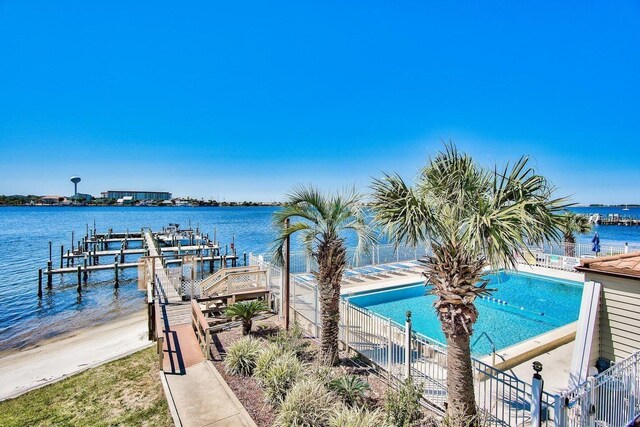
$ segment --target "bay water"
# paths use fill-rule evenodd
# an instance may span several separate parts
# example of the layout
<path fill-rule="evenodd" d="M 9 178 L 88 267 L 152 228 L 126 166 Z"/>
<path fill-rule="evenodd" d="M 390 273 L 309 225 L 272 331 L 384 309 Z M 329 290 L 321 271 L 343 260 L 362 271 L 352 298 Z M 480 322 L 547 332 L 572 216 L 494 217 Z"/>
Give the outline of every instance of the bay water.
<path fill-rule="evenodd" d="M 37 273 L 39 268 L 45 269 L 49 255 L 48 241 L 52 241 L 54 269 L 60 266 L 60 245 L 70 249 L 72 230 L 76 241 L 85 235 L 87 224 L 92 230 L 94 221 L 98 232 L 105 232 L 109 227 L 116 231 L 139 231 L 143 226 L 158 230 L 170 223 L 177 223 L 185 228 L 190 225 L 213 237 L 214 231 L 224 250 L 234 238 L 239 257 L 243 252 L 265 253 L 275 235 L 271 225 L 272 215 L 278 207 L 1 207 L 0 212 L 0 352 L 28 347 L 42 340 L 84 328 L 103 324 L 145 309 L 145 293 L 137 290 L 137 269 L 124 270 L 119 289 L 114 289 L 112 271 L 94 272 L 81 296 L 76 292 L 77 275 L 54 276 L 52 291 L 46 291 L 46 277 L 43 281 L 44 293 L 42 300 L 37 297 Z M 626 242 L 633 246 L 640 246 L 640 227 L 599 226 L 601 245 L 622 245 Z M 586 213 L 640 215 L 640 209 L 634 207 L 625 212 L 618 208 L 575 208 L 577 212 Z M 591 234 L 578 237 L 579 242 L 590 242 Z M 127 262 L 136 260 L 133 256 L 127 256 Z"/>

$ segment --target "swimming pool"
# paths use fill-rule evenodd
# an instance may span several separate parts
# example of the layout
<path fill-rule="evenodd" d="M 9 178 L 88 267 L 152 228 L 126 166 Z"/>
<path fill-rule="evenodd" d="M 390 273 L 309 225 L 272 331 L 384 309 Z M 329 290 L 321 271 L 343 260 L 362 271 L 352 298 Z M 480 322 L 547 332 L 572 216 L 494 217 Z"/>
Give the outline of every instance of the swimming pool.
<path fill-rule="evenodd" d="M 491 353 L 492 347 L 488 340 L 479 338 L 484 331 L 495 343 L 497 351 L 578 320 L 582 290 L 582 283 L 556 279 L 525 273 L 500 272 L 484 276 L 490 280 L 488 287 L 496 290 L 491 296 L 476 300 L 479 316 L 474 328 L 474 333 L 471 338 L 472 352 L 476 357 Z M 421 283 L 407 285 L 379 291 L 358 293 L 344 297 L 352 303 L 404 325 L 406 310 L 412 311 L 413 330 L 444 344 L 445 339 L 433 306 L 436 296 L 424 294 L 431 288 Z"/>

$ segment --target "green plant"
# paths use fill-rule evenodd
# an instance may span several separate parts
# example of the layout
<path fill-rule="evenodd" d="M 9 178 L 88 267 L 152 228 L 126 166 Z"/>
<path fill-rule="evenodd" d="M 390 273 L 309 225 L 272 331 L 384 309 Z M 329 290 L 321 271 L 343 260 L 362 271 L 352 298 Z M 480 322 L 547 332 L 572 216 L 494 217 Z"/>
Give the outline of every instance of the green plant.
<path fill-rule="evenodd" d="M 370 388 L 369 384 L 366 381 L 359 377 L 354 375 L 345 375 L 334 379 L 329 382 L 329 389 L 336 393 L 343 401 L 347 406 L 353 406 L 362 402 L 366 393 Z"/>
<path fill-rule="evenodd" d="M 273 225 L 277 233 L 272 249 L 274 262 L 281 264 L 283 260 L 283 251 L 285 244 L 293 234 L 299 234 L 306 251 L 318 262 L 317 277 L 321 314 L 322 333 L 321 342 L 322 361 L 333 366 L 339 362 L 338 346 L 340 290 L 344 270 L 347 264 L 347 253 L 345 245 L 345 234 L 352 233 L 356 236 L 358 243 L 357 252 L 368 251 L 376 239 L 373 229 L 365 219 L 365 214 L 361 195 L 354 191 L 327 195 L 312 187 L 299 186 L 289 194 L 285 205 L 273 215 Z M 295 222 L 287 225 L 292 218 Z"/>
<path fill-rule="evenodd" d="M 407 378 L 400 386 L 398 391 L 388 390 L 385 398 L 385 402 L 384 406 L 386 415 L 386 419 L 389 424 L 398 427 L 411 427 L 419 425 L 423 415 L 420 403 L 422 396 L 422 388 L 413 382 L 411 378 Z"/>
<path fill-rule="evenodd" d="M 269 370 L 274 363 L 286 353 L 283 349 L 276 345 L 270 344 L 260 352 L 260 354 L 257 359 L 254 371 L 253 372 L 254 377 L 262 384 L 267 376 Z"/>
<path fill-rule="evenodd" d="M 303 331 L 297 323 L 294 323 L 290 330 L 281 330 L 269 339 L 269 340 L 283 350 L 283 352 L 294 352 L 298 357 L 302 357 L 305 353 L 309 344 L 307 340 L 305 339 Z"/>
<path fill-rule="evenodd" d="M 233 343 L 228 349 L 225 360 L 225 366 L 228 372 L 235 375 L 241 375 L 246 376 L 251 375 L 256 365 L 256 362 L 261 352 L 262 345 L 260 341 L 252 337 L 245 337 Z"/>
<path fill-rule="evenodd" d="M 453 144 L 449 144 L 422 169 L 414 185 L 410 186 L 398 175 L 387 175 L 373 183 L 373 208 L 377 223 L 398 243 L 429 245 L 433 253 L 421 259 L 425 269 L 426 280 L 432 287 L 432 293 L 437 297 L 434 303 L 448 346 L 447 369 L 448 415 L 473 418 L 476 413 L 470 346 L 470 337 L 479 314 L 474 302 L 477 297 L 491 293 L 483 276 L 485 267 L 512 268 L 517 267 L 518 259 L 528 252 L 527 244 L 537 245 L 550 241 L 560 241 L 563 212 L 570 204 L 565 198 L 555 198 L 555 188 L 529 165 L 527 156 L 503 168 L 487 168 L 478 164 L 468 155 L 458 152 Z"/>
<path fill-rule="evenodd" d="M 280 405 L 282 401 L 293 386 L 303 375 L 304 367 L 302 363 L 291 353 L 284 353 L 274 361 L 266 371 L 265 375 L 260 379 L 264 390 L 266 400 L 274 406 Z"/>
<path fill-rule="evenodd" d="M 587 216 L 569 211 L 566 211 L 561 220 L 559 228 L 563 235 L 566 256 L 575 256 L 575 233 L 583 234 L 588 232 L 593 228 Z"/>
<path fill-rule="evenodd" d="M 333 412 L 335 407 L 335 396 L 325 388 L 323 384 L 318 381 L 311 379 L 304 379 L 295 384 L 288 393 L 281 404 L 280 411 L 274 423 L 275 427 L 328 427 Z"/>
<path fill-rule="evenodd" d="M 228 317 L 234 319 L 240 319 L 242 322 L 242 331 L 243 335 L 247 335 L 251 330 L 253 317 L 262 312 L 268 311 L 268 308 L 265 302 L 260 300 L 254 300 L 252 301 L 244 301 L 235 303 L 226 308 L 224 314 Z"/>
<path fill-rule="evenodd" d="M 329 424 L 330 427 L 394 427 L 386 422 L 384 411 L 378 410 L 369 411 L 365 408 L 339 406 L 334 412 L 331 417 Z"/>

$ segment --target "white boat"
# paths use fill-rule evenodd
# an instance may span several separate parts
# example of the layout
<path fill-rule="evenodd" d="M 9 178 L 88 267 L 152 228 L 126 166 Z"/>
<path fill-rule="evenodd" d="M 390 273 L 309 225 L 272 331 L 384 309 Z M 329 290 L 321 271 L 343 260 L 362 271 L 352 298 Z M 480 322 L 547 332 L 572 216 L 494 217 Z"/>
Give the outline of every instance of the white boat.
<path fill-rule="evenodd" d="M 589 216 L 588 218 L 590 223 L 593 224 L 600 224 L 601 220 L 601 217 L 599 213 L 592 213 L 594 214 L 589 214 Z"/>

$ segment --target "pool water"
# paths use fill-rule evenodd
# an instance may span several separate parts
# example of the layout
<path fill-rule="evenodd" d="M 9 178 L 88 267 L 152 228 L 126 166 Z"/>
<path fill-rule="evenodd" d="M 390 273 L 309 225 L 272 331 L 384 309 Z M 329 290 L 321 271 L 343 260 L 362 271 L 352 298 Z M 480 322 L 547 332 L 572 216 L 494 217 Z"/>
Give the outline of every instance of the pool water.
<path fill-rule="evenodd" d="M 471 341 L 473 355 L 480 356 L 491 353 L 493 347 L 485 337 L 479 338 L 484 332 L 494 341 L 497 351 L 578 320 L 582 290 L 582 283 L 555 279 L 523 273 L 500 272 L 484 276 L 490 281 L 488 288 L 497 289 L 490 297 L 478 298 L 476 302 L 479 314 Z M 425 294 L 432 288 L 421 283 L 417 283 L 381 291 L 355 294 L 345 297 L 352 303 L 404 325 L 407 310 L 412 312 L 413 330 L 439 342 L 444 343 L 445 339 L 433 306 L 436 296 Z"/>

